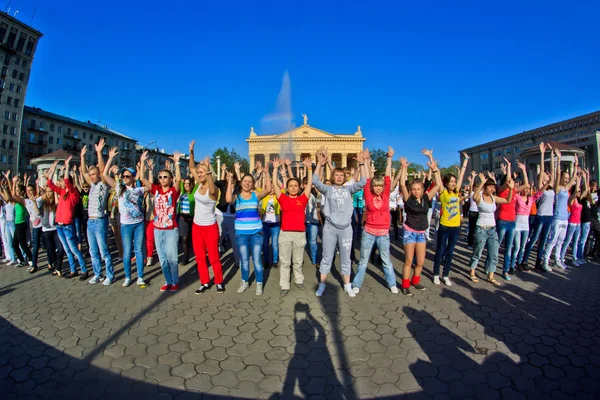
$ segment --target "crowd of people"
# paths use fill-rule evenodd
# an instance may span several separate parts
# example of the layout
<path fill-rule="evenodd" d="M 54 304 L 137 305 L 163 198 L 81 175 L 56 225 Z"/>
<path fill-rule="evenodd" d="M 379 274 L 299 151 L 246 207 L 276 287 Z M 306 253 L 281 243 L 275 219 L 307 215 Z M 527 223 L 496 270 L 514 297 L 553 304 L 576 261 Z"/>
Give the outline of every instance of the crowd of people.
<path fill-rule="evenodd" d="M 176 151 L 154 178 L 155 164 L 144 151 L 135 169 L 113 165 L 118 149 L 110 149 L 104 161 L 105 140 L 100 140 L 95 146 L 97 165 L 86 166 L 87 147 L 82 148 L 79 168 L 67 159 L 61 167 L 57 160 L 41 178 L 10 176 L 10 171 L 4 172 L 0 203 L 0 223 L 4 264 L 26 267 L 30 274 L 39 270 L 38 255 L 43 246 L 47 255 L 47 269 L 54 275 L 108 286 L 115 282 L 115 267 L 122 259 L 124 274 L 123 287 L 131 286 L 135 271 L 137 287 L 145 287 L 144 270 L 153 265 L 156 252 L 165 280 L 159 291 L 179 291 L 180 264 L 189 265 L 192 249 L 201 285 L 194 293 L 202 294 L 214 286 L 219 294 L 225 291 L 222 261 L 225 241 L 232 247 L 231 257 L 242 273 L 238 294 L 250 288 L 251 262 L 254 270 L 256 295 L 263 294 L 264 268 L 279 269 L 280 296 L 289 294 L 292 280 L 297 290 L 304 290 L 304 252 L 319 275 L 316 296 L 324 295 L 328 276 L 338 255 L 344 291 L 352 298 L 360 293 L 369 260 L 381 265 L 389 291 L 412 296 L 411 290 L 426 290 L 421 280 L 430 235 L 432 216 L 435 216 L 435 248 L 432 283 L 449 285 L 455 247 L 461 235 L 461 220 L 468 217 L 467 245 L 473 252 L 468 277 L 478 283 L 476 270 L 485 248 L 488 252 L 484 267 L 486 280 L 495 286 L 501 283 L 494 278 L 502 242 L 505 250 L 501 277 L 509 281 L 516 271 L 529 272 L 528 259 L 537 243 L 536 269 L 541 272 L 551 271 L 550 261 L 554 253 L 554 266 L 566 269 L 568 264 L 579 266 L 587 262 L 586 255 L 597 253 L 600 242 L 597 183 L 590 181 L 589 173 L 576 164 L 571 172 L 561 170 L 561 152 L 541 142 L 540 172 L 534 185 L 529 182 L 525 165 L 517 162 L 517 172 L 506 158 L 500 176 L 472 171 L 463 187 L 469 155 L 455 173 L 442 174 L 431 150 L 423 149 L 429 171 L 418 174 L 410 173 L 410 162 L 401 157 L 398 171 L 392 169 L 394 150 L 388 147 L 386 169 L 377 175 L 368 149 L 356 155 L 356 168 L 335 168 L 325 147 L 317 152 L 315 161 L 308 157 L 298 162 L 277 158 L 244 174 L 237 162 L 231 170 L 224 164 L 217 178 L 208 156 L 195 163 L 193 141 L 189 147 L 189 176 L 182 177 L 180 165 L 182 154 Z M 399 288 L 390 252 L 392 240 L 403 244 L 404 257 Z M 111 255 L 109 229 L 118 254 Z M 354 241 L 360 241 L 360 257 L 354 255 Z M 550 153 L 549 174 L 545 169 L 546 151 Z M 572 251 L 570 263 L 566 259 L 569 245 Z M 66 254 L 69 270 L 62 269 Z M 85 247 L 91 261 L 86 263 Z M 184 255 L 181 264 L 179 244 Z M 358 264 L 353 275 L 352 262 Z"/>

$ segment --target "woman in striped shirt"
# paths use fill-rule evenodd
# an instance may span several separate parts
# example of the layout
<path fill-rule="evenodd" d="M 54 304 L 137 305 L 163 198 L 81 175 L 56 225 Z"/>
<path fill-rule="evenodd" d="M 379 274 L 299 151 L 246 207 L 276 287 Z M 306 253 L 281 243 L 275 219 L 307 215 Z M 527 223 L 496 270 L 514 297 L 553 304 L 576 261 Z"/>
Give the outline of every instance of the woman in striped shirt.
<path fill-rule="evenodd" d="M 235 224 L 236 236 L 236 241 L 240 254 L 241 259 L 242 281 L 237 293 L 243 293 L 248 287 L 250 250 L 254 266 L 256 277 L 256 295 L 262 295 L 263 291 L 263 267 L 261 257 L 261 253 L 263 242 L 263 238 L 262 223 L 259 212 L 259 202 L 271 192 L 271 181 L 269 175 L 268 164 L 263 169 L 263 174 L 265 174 L 266 184 L 262 191 L 258 192 L 254 191 L 255 180 L 252 175 L 248 174 L 242 176 L 240 194 L 233 195 L 234 184 L 233 175 L 228 172 L 228 185 L 226 193 L 226 202 L 235 204 L 236 214 Z"/>

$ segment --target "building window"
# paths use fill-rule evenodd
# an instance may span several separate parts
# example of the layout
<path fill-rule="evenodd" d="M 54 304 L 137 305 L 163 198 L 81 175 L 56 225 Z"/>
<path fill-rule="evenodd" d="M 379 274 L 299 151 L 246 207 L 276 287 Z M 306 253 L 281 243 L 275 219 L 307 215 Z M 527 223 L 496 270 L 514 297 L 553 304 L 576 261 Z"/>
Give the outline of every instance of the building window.
<path fill-rule="evenodd" d="M 6 155 L 2 155 L 0 158 L 0 159 L 2 163 L 6 163 L 7 162 L 7 158 Z"/>
<path fill-rule="evenodd" d="M 10 91 L 14 91 L 15 89 L 15 85 L 14 83 L 10 83 L 9 88 Z"/>
<path fill-rule="evenodd" d="M 15 78 L 16 79 L 18 75 L 18 71 L 15 69 L 13 69 L 12 74 L 12 78 Z"/>
<path fill-rule="evenodd" d="M 5 139 L 3 139 L 1 143 L 1 147 L 5 149 L 6 149 L 7 144 L 7 140 Z"/>
<path fill-rule="evenodd" d="M 8 125 L 4 124 L 6 125 L 3 125 L 3 133 L 6 134 L 8 133 L 8 127 L 9 129 Z"/>
<path fill-rule="evenodd" d="M 10 31 L 9 36 L 8 34 L 7 44 L 9 47 L 13 47 L 17 36 L 17 29 L 15 28 L 11 28 Z"/>
<path fill-rule="evenodd" d="M 505 151 L 505 155 L 507 155 L 511 154 L 511 148 L 506 148 Z"/>
<path fill-rule="evenodd" d="M 4 114 L 5 119 L 9 120 L 10 118 L 10 111 L 5 111 L 5 116 Z"/>
<path fill-rule="evenodd" d="M 35 138 L 35 134 L 33 133 L 29 133 L 29 141 L 30 143 L 34 143 L 36 142 Z"/>
<path fill-rule="evenodd" d="M 78 138 L 78 130 L 74 130 L 73 133 L 74 138 Z"/>
<path fill-rule="evenodd" d="M 16 135 L 16 127 L 12 126 L 10 130 L 10 134 L 14 136 Z"/>
<path fill-rule="evenodd" d="M 483 160 L 487 160 L 488 158 L 488 153 L 483 153 L 480 155 L 480 159 Z"/>
<path fill-rule="evenodd" d="M 83 139 L 87 139 L 87 132 L 83 132 Z"/>
<path fill-rule="evenodd" d="M 60 138 L 57 138 L 56 140 L 56 144 L 59 145 L 60 145 Z"/>
<path fill-rule="evenodd" d="M 6 84 L 4 80 L 0 79 L 0 88 L 5 88 Z"/>
<path fill-rule="evenodd" d="M 12 114 L 12 118 L 14 121 L 18 121 L 18 114 L 13 112 Z"/>
<path fill-rule="evenodd" d="M 21 57 L 18 57 L 18 55 L 15 59 L 15 65 L 20 65 L 21 63 Z"/>
<path fill-rule="evenodd" d="M 39 126 L 40 130 L 44 130 L 45 128 L 45 123 L 44 121 L 40 121 L 40 122 Z"/>
<path fill-rule="evenodd" d="M 58 126 L 58 133 L 62 133 L 63 131 L 63 130 L 62 126 Z"/>
<path fill-rule="evenodd" d="M 49 136 L 48 140 L 49 144 L 54 144 L 54 138 L 53 136 Z"/>
<path fill-rule="evenodd" d="M 11 164 L 13 163 L 13 155 L 8 155 L 8 163 Z"/>
<path fill-rule="evenodd" d="M 54 132 L 55 128 L 55 125 L 54 124 L 50 124 L 50 131 L 53 132 Z"/>
<path fill-rule="evenodd" d="M 0 42 L 3 42 L 6 35 L 7 29 L 8 29 L 8 25 L 4 22 L 0 24 Z"/>
<path fill-rule="evenodd" d="M 53 149 L 52 148 L 48 148 L 48 154 L 51 153 L 52 153 Z"/>
<path fill-rule="evenodd" d="M 24 47 L 26 38 L 28 36 L 24 33 L 21 33 L 19 38 L 17 42 L 17 46 L 16 47 L 17 51 L 22 52 Z"/>
<path fill-rule="evenodd" d="M 89 139 L 93 141 L 93 135 L 91 132 L 90 135 Z"/>
<path fill-rule="evenodd" d="M 14 100 L 14 106 L 17 107 L 18 107 L 20 103 L 20 99 L 16 98 Z"/>
<path fill-rule="evenodd" d="M 22 89 L 21 85 L 18 85 L 16 89 L 17 94 L 18 93 L 21 93 Z"/>
<path fill-rule="evenodd" d="M 14 149 L 14 142 L 15 141 L 11 140 L 9 142 L 9 149 Z"/>
<path fill-rule="evenodd" d="M 12 105 L 12 97 L 8 96 L 10 97 L 7 97 L 6 103 L 9 105 Z"/>
<path fill-rule="evenodd" d="M 26 50 L 25 53 L 26 54 L 30 56 L 33 54 L 33 49 L 35 45 L 35 40 L 33 37 L 29 37 L 29 41 L 27 44 Z"/>
<path fill-rule="evenodd" d="M 67 128 L 67 133 L 69 136 L 72 132 L 72 129 L 71 128 Z"/>
<path fill-rule="evenodd" d="M 20 72 L 22 73 L 19 73 L 19 78 L 18 76 L 19 81 L 24 81 L 24 73 Z"/>
<path fill-rule="evenodd" d="M 28 65 L 28 61 L 23 59 L 22 62 L 22 68 L 26 68 Z"/>

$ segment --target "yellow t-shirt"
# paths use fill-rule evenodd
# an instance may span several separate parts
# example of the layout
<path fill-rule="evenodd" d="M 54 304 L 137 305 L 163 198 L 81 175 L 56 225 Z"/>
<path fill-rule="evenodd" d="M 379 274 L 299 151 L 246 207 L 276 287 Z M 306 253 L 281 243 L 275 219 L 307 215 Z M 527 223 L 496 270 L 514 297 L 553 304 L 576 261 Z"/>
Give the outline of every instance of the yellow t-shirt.
<path fill-rule="evenodd" d="M 444 189 L 440 196 L 441 208 L 440 224 L 449 227 L 460 227 L 461 222 L 460 211 L 460 199 L 458 194 L 452 193 Z"/>

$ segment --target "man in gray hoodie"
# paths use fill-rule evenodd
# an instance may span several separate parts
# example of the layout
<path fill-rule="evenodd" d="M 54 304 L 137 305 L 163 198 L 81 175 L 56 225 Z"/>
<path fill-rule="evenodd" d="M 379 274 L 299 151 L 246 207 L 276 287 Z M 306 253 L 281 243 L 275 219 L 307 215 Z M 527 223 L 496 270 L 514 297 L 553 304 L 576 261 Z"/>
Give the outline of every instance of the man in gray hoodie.
<path fill-rule="evenodd" d="M 365 186 L 368 173 L 368 166 L 369 154 L 368 150 L 359 152 L 356 157 L 361 174 L 360 182 L 344 186 L 345 178 L 343 169 L 337 168 L 332 171 L 332 185 L 328 186 L 322 183 L 320 176 L 321 171 L 328 159 L 327 149 L 322 149 L 317 154 L 317 164 L 313 176 L 314 187 L 325 197 L 325 202 L 323 212 L 325 216 L 325 223 L 323 228 L 322 247 L 322 258 L 320 266 L 320 283 L 315 295 L 320 296 L 324 293 L 326 279 L 331 267 L 336 246 L 339 246 L 341 269 L 344 285 L 344 289 L 350 297 L 356 296 L 350 284 L 351 264 L 350 254 L 352 249 L 353 237 L 351 223 L 354 209 L 353 205 L 352 194 L 360 190 Z"/>

